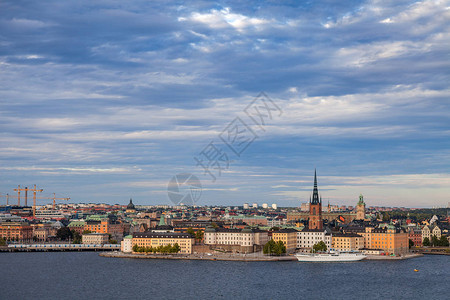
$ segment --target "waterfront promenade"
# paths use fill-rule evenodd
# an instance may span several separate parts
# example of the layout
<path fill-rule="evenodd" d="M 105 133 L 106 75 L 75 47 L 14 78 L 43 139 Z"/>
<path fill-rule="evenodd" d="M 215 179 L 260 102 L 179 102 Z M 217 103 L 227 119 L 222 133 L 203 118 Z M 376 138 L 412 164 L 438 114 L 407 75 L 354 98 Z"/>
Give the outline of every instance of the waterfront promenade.
<path fill-rule="evenodd" d="M 103 252 L 98 255 L 105 257 L 124 258 L 145 259 L 162 259 L 185 260 L 200 260 L 223 261 L 270 261 L 274 262 L 279 261 L 297 261 L 296 257 L 292 255 L 282 256 L 265 256 L 260 253 L 242 254 L 216 253 L 210 255 L 204 254 L 135 254 L 115 251 L 113 252 Z M 401 256 L 390 256 L 370 255 L 369 254 L 365 260 L 383 260 L 387 261 L 392 260 L 403 260 L 423 256 L 423 254 L 412 253 Z"/>

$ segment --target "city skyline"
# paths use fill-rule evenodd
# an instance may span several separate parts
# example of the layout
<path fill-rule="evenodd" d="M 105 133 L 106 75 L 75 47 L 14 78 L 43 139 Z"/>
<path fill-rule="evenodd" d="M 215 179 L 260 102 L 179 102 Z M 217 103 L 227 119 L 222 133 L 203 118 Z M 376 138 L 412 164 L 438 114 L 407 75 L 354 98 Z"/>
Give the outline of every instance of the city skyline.
<path fill-rule="evenodd" d="M 25 3 L 4 0 L 0 5 L 0 128 L 0 193 L 14 195 L 13 188 L 37 185 L 44 189 L 43 196 L 70 197 L 73 203 L 101 202 L 127 204 L 131 197 L 136 205 L 173 204 L 167 196 L 168 183 L 176 174 L 189 173 L 198 177 L 202 185 L 202 193 L 197 205 L 241 205 L 245 203 L 277 203 L 279 207 L 298 206 L 309 201 L 315 168 L 322 202 L 355 206 L 361 193 L 368 206 L 421 207 L 447 207 L 450 193 L 449 76 L 449 1 L 399 1 L 382 3 L 371 1 L 331 4 L 326 2 L 278 4 L 263 2 L 192 2 L 189 7 L 173 2 L 155 3 L 139 2 L 129 3 L 76 1 L 72 2 Z M 254 131 L 254 138 L 238 155 L 224 143 L 223 134 L 238 117 Z M 220 173 L 214 168 L 215 180 L 195 161 L 212 141 L 227 155 L 226 166 Z M 262 93 L 279 109 L 262 127 L 253 123 L 245 109 Z"/>

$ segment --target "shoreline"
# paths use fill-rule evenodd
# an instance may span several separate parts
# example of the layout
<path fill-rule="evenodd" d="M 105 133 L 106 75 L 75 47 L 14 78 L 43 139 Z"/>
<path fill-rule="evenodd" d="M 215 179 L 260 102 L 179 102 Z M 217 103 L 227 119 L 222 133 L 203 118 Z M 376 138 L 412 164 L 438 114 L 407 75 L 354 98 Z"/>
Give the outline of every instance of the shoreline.
<path fill-rule="evenodd" d="M 295 256 L 282 256 L 278 257 L 274 256 L 252 256 L 230 255 L 218 255 L 218 254 L 209 256 L 207 255 L 194 254 L 186 255 L 169 255 L 140 254 L 136 254 L 117 252 L 101 252 L 98 256 L 113 258 L 121 258 L 144 259 L 161 259 L 184 260 L 197 260 L 220 261 L 231 261 L 260 262 L 264 262 L 271 261 L 269 262 L 290 261 L 298 261 Z M 373 255 L 369 255 L 362 261 L 381 260 L 385 261 L 390 260 L 402 260 L 414 258 L 423 256 L 423 254 L 409 254 L 404 256 L 398 257 L 383 256 Z"/>

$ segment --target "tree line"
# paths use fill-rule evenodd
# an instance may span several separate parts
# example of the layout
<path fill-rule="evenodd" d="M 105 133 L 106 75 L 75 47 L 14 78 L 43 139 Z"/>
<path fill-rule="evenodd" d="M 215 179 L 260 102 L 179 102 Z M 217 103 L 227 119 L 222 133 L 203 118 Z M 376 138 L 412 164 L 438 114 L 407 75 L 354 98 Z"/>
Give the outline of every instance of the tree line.
<path fill-rule="evenodd" d="M 449 246 L 449 242 L 446 236 L 442 235 L 441 238 L 437 238 L 436 234 L 435 236 L 434 234 L 431 239 L 431 242 L 430 239 L 427 237 L 425 237 L 423 241 L 423 246 L 440 246 L 447 247 Z"/>
<path fill-rule="evenodd" d="M 133 252 L 144 253 L 161 253 L 165 254 L 170 253 L 177 253 L 181 251 L 181 248 L 178 243 L 176 243 L 172 246 L 171 244 L 165 245 L 166 246 L 161 245 L 157 247 L 139 246 L 136 243 L 132 248 Z"/>

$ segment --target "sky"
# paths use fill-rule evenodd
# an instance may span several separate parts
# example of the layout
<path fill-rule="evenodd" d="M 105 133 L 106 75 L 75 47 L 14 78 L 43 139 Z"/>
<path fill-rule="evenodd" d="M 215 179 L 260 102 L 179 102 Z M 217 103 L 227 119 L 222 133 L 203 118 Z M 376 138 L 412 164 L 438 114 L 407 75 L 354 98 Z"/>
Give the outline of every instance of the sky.
<path fill-rule="evenodd" d="M 317 170 L 319 191 L 325 204 L 355 205 L 362 193 L 368 206 L 446 207 L 450 200 L 450 1 L 122 1 L 34 1 L 0 1 L 0 193 L 14 195 L 18 185 L 45 189 L 39 196 L 70 197 L 73 203 L 127 203 L 131 197 L 137 205 L 173 204 L 168 195 L 168 185 L 172 178 L 198 178 L 193 188 L 180 182 L 179 195 L 187 195 L 201 183 L 201 196 L 196 189 L 195 200 L 198 205 L 241 205 L 245 203 L 275 203 L 279 206 L 296 206 L 308 201 L 312 192 L 314 171 Z M 47 204 L 51 200 L 40 199 L 38 204 Z"/>

